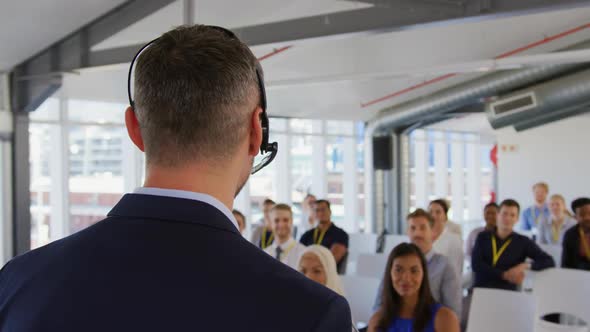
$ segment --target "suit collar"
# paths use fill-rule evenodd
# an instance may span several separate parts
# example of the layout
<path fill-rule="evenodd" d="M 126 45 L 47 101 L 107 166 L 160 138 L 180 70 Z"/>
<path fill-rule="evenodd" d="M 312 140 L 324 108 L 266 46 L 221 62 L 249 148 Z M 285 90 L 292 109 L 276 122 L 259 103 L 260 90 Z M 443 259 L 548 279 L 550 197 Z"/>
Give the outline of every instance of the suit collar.
<path fill-rule="evenodd" d="M 239 235 L 239 232 L 225 214 L 214 206 L 204 202 L 191 199 L 151 195 L 137 194 L 126 194 L 122 198 L 108 214 L 109 217 L 118 217 L 144 219 L 151 219 L 175 222 L 192 223 L 215 228 L 235 233 Z"/>

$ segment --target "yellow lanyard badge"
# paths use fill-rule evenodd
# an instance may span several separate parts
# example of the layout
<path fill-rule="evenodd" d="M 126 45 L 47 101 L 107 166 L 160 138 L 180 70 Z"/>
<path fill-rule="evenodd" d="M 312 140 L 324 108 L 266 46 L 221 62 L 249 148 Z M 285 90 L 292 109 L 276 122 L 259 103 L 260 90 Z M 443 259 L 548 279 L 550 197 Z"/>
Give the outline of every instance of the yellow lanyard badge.
<path fill-rule="evenodd" d="M 559 239 L 560 231 L 563 225 L 564 222 L 565 224 L 565 219 L 562 224 L 558 226 L 555 225 L 555 222 L 552 223 L 552 235 L 553 241 L 554 243 L 558 243 Z"/>
<path fill-rule="evenodd" d="M 587 259 L 590 260 L 590 246 L 586 240 L 586 238 L 584 232 L 581 227 L 577 227 L 579 228 L 580 240 L 584 249 L 586 256 Z"/>
<path fill-rule="evenodd" d="M 497 247 L 496 239 L 494 235 L 492 235 L 492 241 L 493 259 L 492 266 L 494 266 L 495 267 L 500 257 L 506 249 L 510 243 L 512 239 L 510 239 L 505 243 L 502 246 L 498 252 Z"/>
<path fill-rule="evenodd" d="M 270 237 L 269 238 L 267 242 L 266 240 L 266 236 L 267 232 L 266 229 L 264 229 L 262 235 L 261 243 L 262 249 L 264 249 L 268 247 L 273 243 L 274 237 L 274 233 L 271 233 Z"/>
<path fill-rule="evenodd" d="M 318 233 L 319 229 L 317 226 L 314 231 L 313 240 L 314 238 L 314 244 L 321 244 L 328 229 L 325 230 L 320 233 L 319 240 L 318 237 Z"/>

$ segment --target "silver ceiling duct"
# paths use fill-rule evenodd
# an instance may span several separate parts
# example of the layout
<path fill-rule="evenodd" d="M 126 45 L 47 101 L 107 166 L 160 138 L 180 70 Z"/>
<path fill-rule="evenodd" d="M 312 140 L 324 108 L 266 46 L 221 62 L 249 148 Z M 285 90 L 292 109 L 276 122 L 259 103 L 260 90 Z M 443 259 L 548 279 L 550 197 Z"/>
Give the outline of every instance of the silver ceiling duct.
<path fill-rule="evenodd" d="M 520 122 L 532 121 L 538 117 L 547 116 L 552 112 L 564 109 L 578 108 L 582 105 L 590 102 L 590 68 L 570 75 L 525 89 L 506 95 L 495 101 L 486 104 L 486 110 L 491 126 L 496 129 L 516 124 Z"/>
<path fill-rule="evenodd" d="M 483 98 L 494 96 L 545 80 L 576 69 L 584 68 L 585 64 L 559 64 L 557 65 L 547 65 L 531 68 L 499 72 L 488 75 L 441 90 L 423 98 L 413 100 L 394 106 L 382 109 L 375 118 L 367 123 L 365 131 L 365 180 L 367 187 L 365 202 L 365 208 L 367 212 L 369 231 L 376 228 L 375 216 L 377 207 L 373 199 L 376 188 L 374 188 L 373 155 L 372 136 L 390 135 L 396 129 L 420 120 L 433 117 L 434 115 L 446 113 L 477 102 Z M 590 40 L 574 45 L 563 50 L 577 50 L 590 48 Z"/>
<path fill-rule="evenodd" d="M 514 127 L 517 132 L 519 132 L 538 127 L 546 124 L 582 114 L 585 113 L 590 112 L 590 103 L 580 106 L 578 105 L 567 108 L 562 108 L 558 110 L 552 111 L 542 115 L 516 123 Z"/>

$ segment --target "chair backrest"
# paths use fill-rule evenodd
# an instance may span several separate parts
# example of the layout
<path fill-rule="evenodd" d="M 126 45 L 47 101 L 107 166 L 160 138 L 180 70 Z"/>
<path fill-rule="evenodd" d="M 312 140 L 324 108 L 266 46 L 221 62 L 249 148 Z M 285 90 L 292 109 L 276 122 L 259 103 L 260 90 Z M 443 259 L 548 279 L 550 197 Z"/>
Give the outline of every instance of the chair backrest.
<path fill-rule="evenodd" d="M 376 298 L 380 280 L 378 278 L 354 276 L 342 276 L 341 279 L 343 284 L 345 295 L 350 305 L 352 317 L 355 321 L 355 324 L 363 322 L 362 323 L 368 324 L 370 318 L 373 312 L 372 309 Z"/>
<path fill-rule="evenodd" d="M 562 325 L 541 320 L 537 319 L 535 323 L 535 327 L 534 331 L 537 332 L 589 332 L 588 326 L 578 326 Z"/>
<path fill-rule="evenodd" d="M 558 269 L 552 268 L 536 273 L 533 286 L 536 306 L 535 311 L 535 317 L 540 317 L 546 314 L 555 313 L 563 313 L 572 315 L 583 320 L 590 324 L 590 272 L 586 271 L 569 269 Z"/>
<path fill-rule="evenodd" d="M 352 253 L 368 253 L 372 254 L 376 253 L 377 247 L 377 234 L 353 233 L 349 235 L 349 246 L 348 251 Z"/>
<path fill-rule="evenodd" d="M 493 289 L 475 288 L 472 297 L 467 328 L 467 332 L 521 332 L 533 330 L 534 312 L 534 307 L 533 298 L 530 294 L 505 290 Z"/>
<path fill-rule="evenodd" d="M 539 244 L 539 247 L 548 254 L 553 257 L 555 263 L 557 267 L 560 267 L 561 265 L 562 245 L 557 245 Z"/>
<path fill-rule="evenodd" d="M 410 242 L 409 237 L 406 235 L 386 235 L 385 238 L 385 243 L 383 252 L 384 254 L 389 255 L 393 249 L 394 248 L 401 243 L 406 242 Z"/>
<path fill-rule="evenodd" d="M 356 271 L 356 275 L 365 277 L 382 278 L 386 266 L 388 255 L 384 254 L 360 254 L 357 259 Z"/>

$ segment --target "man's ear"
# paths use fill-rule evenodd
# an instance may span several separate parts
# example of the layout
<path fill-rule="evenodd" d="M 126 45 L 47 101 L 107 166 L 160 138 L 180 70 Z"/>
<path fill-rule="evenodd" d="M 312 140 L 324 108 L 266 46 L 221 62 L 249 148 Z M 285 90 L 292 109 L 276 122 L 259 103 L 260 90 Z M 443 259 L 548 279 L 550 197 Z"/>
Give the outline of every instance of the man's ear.
<path fill-rule="evenodd" d="M 252 114 L 250 121 L 250 133 L 248 151 L 249 155 L 254 157 L 259 154 L 262 141 L 263 134 L 261 116 L 263 110 L 258 106 Z"/>
<path fill-rule="evenodd" d="M 144 142 L 142 137 L 139 122 L 133 109 L 130 105 L 126 110 L 125 115 L 125 121 L 128 134 L 133 143 L 143 152 L 145 151 L 144 146 Z"/>

